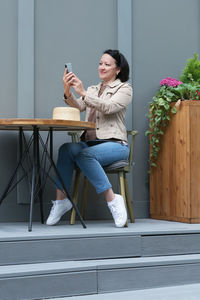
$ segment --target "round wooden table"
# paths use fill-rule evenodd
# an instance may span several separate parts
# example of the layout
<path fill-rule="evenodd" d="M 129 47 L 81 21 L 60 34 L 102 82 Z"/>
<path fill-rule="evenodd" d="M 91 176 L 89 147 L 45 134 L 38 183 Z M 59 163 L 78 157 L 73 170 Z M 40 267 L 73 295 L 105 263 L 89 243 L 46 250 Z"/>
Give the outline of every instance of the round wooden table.
<path fill-rule="evenodd" d="M 51 128 L 54 131 L 62 131 L 77 130 L 94 129 L 95 127 L 95 123 L 82 121 L 64 120 L 44 119 L 38 118 L 34 119 L 18 118 L 9 118 L 5 119 L 0 119 L 0 130 L 19 130 L 20 127 L 24 130 L 33 130 L 33 127 L 37 127 L 39 130 L 43 131 L 47 131 Z"/>
<path fill-rule="evenodd" d="M 49 175 L 49 171 L 52 166 L 61 183 L 65 192 L 77 214 L 84 228 L 87 228 L 82 218 L 78 209 L 71 198 L 60 174 L 53 160 L 52 150 L 53 146 L 53 131 L 81 131 L 87 129 L 95 129 L 95 123 L 82 121 L 65 120 L 45 119 L 7 118 L 9 119 L 0 119 L 0 130 L 15 130 L 19 132 L 19 142 L 20 156 L 16 167 L 0 199 L 0 205 L 3 200 L 14 187 L 26 177 L 28 177 L 31 170 L 31 178 L 29 181 L 31 186 L 30 199 L 30 213 L 28 230 L 32 231 L 32 222 L 33 206 L 35 198 L 39 196 L 41 211 L 41 221 L 44 222 L 43 218 L 42 197 L 42 190 L 45 184 L 41 182 L 41 172 L 45 173 L 45 182 L 46 184 L 46 178 L 50 177 Z M 14 183 L 16 177 L 19 169 L 23 170 L 24 174 L 20 180 Z M 28 157 L 31 167 L 27 172 L 23 164 Z M 46 131 L 48 132 L 46 140 L 44 141 L 39 131 Z M 32 132 L 31 136 L 27 140 L 23 131 L 30 131 Z M 46 166 L 46 160 L 49 162 L 50 166 L 47 171 L 45 170 Z M 41 162 L 40 155 L 40 147 L 43 152 Z M 45 166 L 42 165 L 45 160 Z M 48 144 L 50 149 L 48 151 Z M 37 185 L 37 191 L 35 190 Z"/>

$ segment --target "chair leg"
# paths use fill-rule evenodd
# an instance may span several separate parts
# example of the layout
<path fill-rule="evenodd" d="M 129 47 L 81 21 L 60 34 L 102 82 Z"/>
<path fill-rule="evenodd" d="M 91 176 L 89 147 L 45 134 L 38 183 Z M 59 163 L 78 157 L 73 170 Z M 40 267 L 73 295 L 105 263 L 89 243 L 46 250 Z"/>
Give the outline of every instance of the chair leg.
<path fill-rule="evenodd" d="M 120 188 L 121 195 L 122 195 L 124 200 L 125 206 L 127 209 L 126 200 L 125 185 L 124 176 L 123 172 L 119 172 L 119 176 Z M 128 227 L 128 219 L 125 225 L 125 227 Z"/>
<path fill-rule="evenodd" d="M 127 178 L 126 179 L 126 174 L 124 174 L 125 188 L 126 194 L 126 198 L 128 209 L 131 222 L 132 223 L 134 223 L 135 222 L 133 210 L 131 202 L 129 190 Z"/>
<path fill-rule="evenodd" d="M 78 170 L 76 170 L 75 179 L 74 185 L 73 196 L 72 198 L 75 204 L 77 205 L 78 201 L 78 195 L 80 183 L 80 178 L 81 172 L 78 168 Z M 74 208 L 72 208 L 71 216 L 70 219 L 70 223 L 71 225 L 75 224 L 75 219 L 76 213 Z"/>
<path fill-rule="evenodd" d="M 83 194 L 82 205 L 81 214 L 84 220 L 85 220 L 86 214 L 86 207 L 87 197 L 88 187 L 88 183 L 89 183 L 87 178 L 84 176 L 83 190 Z"/>

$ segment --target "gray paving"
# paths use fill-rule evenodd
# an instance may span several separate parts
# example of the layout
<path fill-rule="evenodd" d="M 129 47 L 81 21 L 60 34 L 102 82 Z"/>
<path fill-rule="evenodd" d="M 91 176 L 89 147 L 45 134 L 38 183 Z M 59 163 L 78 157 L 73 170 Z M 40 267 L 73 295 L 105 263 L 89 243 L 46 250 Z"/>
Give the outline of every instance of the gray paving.
<path fill-rule="evenodd" d="M 71 300 L 179 300 L 177 299 L 184 300 L 199 300 L 200 298 L 200 284 L 190 284 L 192 285 L 177 286 L 151 289 L 132 291 L 113 293 L 102 294 L 82 296 L 70 297 L 59 298 L 49 299 L 50 300 L 62 300 L 66 299 Z"/>
<path fill-rule="evenodd" d="M 192 233 L 196 233 L 200 232 L 200 224 L 191 224 L 168 221 L 163 221 L 151 219 L 136 219 L 135 223 L 129 223 L 128 228 L 116 228 L 112 221 L 86 221 L 87 228 L 85 230 L 79 222 L 74 225 L 69 225 L 68 221 L 59 224 L 55 226 L 50 226 L 44 225 L 40 223 L 33 223 L 33 228 L 32 232 L 28 232 L 27 227 L 27 223 L 23 222 L 9 223 L 0 223 L 0 240 L 9 239 L 15 240 L 25 238 L 25 239 L 46 238 L 52 237 L 55 238 L 60 238 L 63 236 L 71 236 L 69 237 L 78 236 L 82 237 L 93 236 L 107 236 L 113 234 L 125 235 L 136 234 L 157 234 Z"/>

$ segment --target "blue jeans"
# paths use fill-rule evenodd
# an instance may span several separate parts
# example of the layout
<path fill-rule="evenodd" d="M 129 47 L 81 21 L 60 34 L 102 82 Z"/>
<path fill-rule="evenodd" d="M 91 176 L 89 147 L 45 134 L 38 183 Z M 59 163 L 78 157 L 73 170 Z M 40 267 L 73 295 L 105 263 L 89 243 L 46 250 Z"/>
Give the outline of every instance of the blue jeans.
<path fill-rule="evenodd" d="M 57 164 L 57 168 L 62 178 L 68 191 L 70 189 L 74 168 L 76 163 L 83 173 L 88 179 L 95 188 L 97 193 L 99 194 L 107 190 L 112 187 L 106 174 L 103 167 L 112 163 L 119 160 L 124 160 L 128 159 L 129 149 L 127 145 L 123 145 L 117 142 L 111 142 L 109 141 L 92 146 L 88 146 L 87 142 L 71 143 L 66 143 L 61 146 L 59 150 Z M 63 190 L 62 184 L 56 176 L 56 187 L 61 190 Z"/>

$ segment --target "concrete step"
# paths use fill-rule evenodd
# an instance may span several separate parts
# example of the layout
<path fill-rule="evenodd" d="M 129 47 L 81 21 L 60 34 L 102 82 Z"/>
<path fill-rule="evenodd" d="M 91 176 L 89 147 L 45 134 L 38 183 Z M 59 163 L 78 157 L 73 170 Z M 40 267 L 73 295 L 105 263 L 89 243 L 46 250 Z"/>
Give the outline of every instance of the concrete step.
<path fill-rule="evenodd" d="M 98 260 L 82 261 L 68 261 L 47 263 L 29 264 L 6 266 L 1 266 L 0 271 L 0 299 L 5 300 L 41 299 L 53 297 L 75 296 L 84 295 L 101 294 L 151 288 L 200 283 L 200 254 L 195 255 L 166 256 L 158 257 L 131 258 L 117 259 Z"/>
<path fill-rule="evenodd" d="M 193 284 L 189 285 L 185 285 L 169 287 L 150 289 L 132 291 L 113 293 L 100 294 L 83 296 L 67 297 L 48 299 L 49 300 L 63 300 L 67 299 L 74 300 L 113 300 L 111 299 L 118 300 L 171 300 L 175 300 L 179 299 L 184 300 L 199 300 L 200 298 L 200 284 Z"/>
<path fill-rule="evenodd" d="M 78 226 L 56 226 L 54 229 L 47 226 L 41 225 L 31 233 L 27 233 L 26 228 L 20 231 L 16 232 L 17 225 L 10 228 L 6 231 L 5 226 L 1 225 L 2 231 L 4 235 L 0 238 L 0 265 L 6 265 L 30 263 L 51 262 L 72 260 L 107 259 L 121 258 L 142 257 L 172 255 L 200 254 L 200 236 L 199 232 L 191 232 L 187 230 L 181 232 L 173 231 L 142 231 L 136 230 L 137 223 L 130 224 L 128 228 L 114 228 L 112 224 L 100 225 L 99 226 L 93 225 L 86 230 Z"/>
<path fill-rule="evenodd" d="M 73 237 L 66 236 L 59 238 L 51 237 L 35 238 L 37 239 L 8 240 L 0 241 L 0 265 L 6 265 L 30 263 L 49 262 L 72 260 L 106 259 L 114 258 L 135 257 L 141 256 L 141 237 L 136 235 L 107 235 L 109 236 Z"/>

